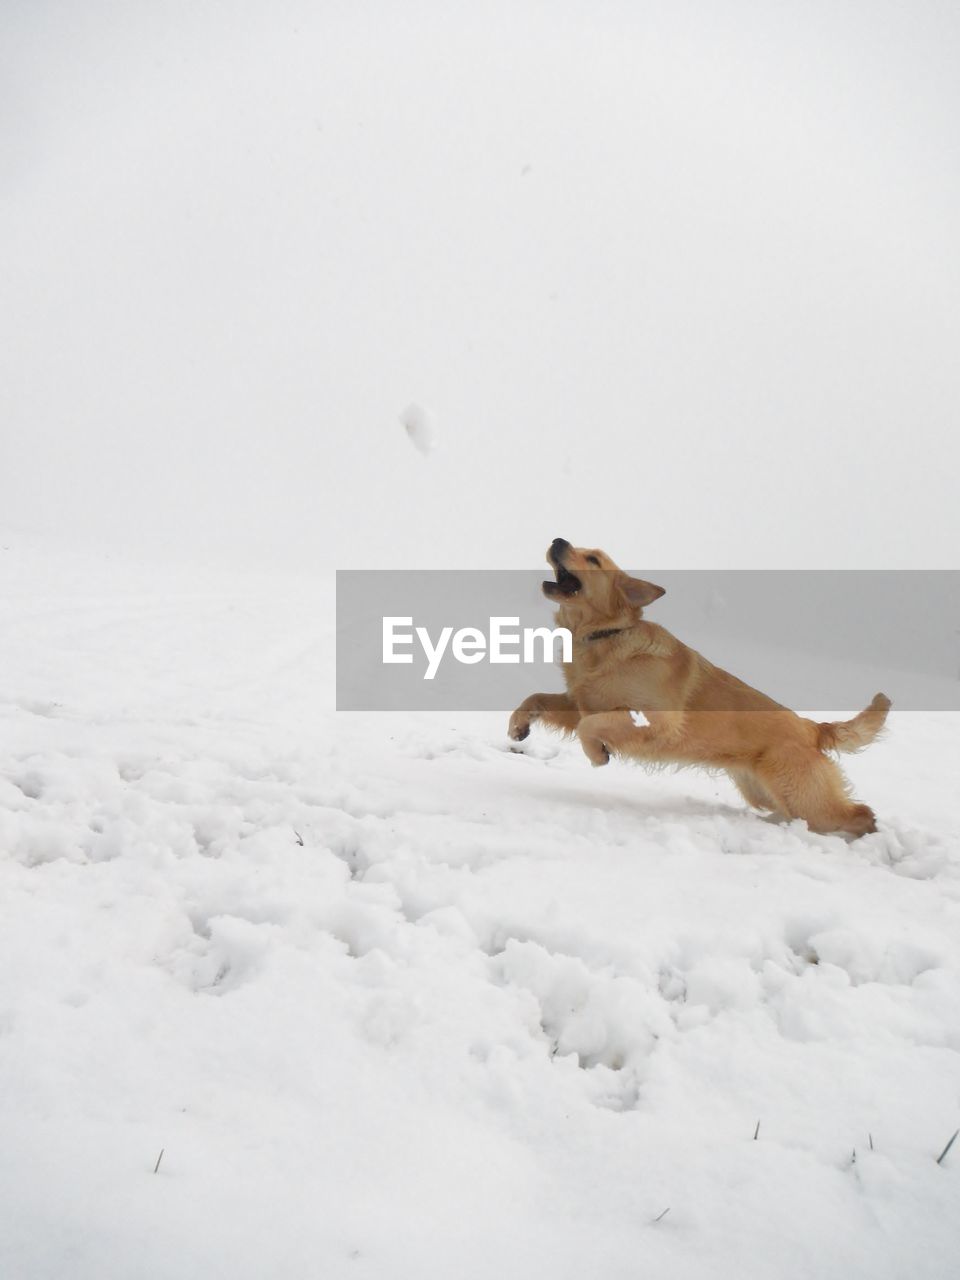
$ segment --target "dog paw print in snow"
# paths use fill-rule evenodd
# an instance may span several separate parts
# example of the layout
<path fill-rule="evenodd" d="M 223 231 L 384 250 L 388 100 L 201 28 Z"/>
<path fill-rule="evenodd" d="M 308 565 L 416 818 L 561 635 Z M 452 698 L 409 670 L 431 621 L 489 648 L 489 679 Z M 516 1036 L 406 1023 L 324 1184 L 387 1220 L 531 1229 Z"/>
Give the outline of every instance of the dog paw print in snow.
<path fill-rule="evenodd" d="M 434 415 L 424 407 L 414 402 L 407 406 L 399 416 L 399 420 L 405 429 L 409 438 L 417 450 L 425 455 L 431 452 L 434 446 L 435 424 Z"/>

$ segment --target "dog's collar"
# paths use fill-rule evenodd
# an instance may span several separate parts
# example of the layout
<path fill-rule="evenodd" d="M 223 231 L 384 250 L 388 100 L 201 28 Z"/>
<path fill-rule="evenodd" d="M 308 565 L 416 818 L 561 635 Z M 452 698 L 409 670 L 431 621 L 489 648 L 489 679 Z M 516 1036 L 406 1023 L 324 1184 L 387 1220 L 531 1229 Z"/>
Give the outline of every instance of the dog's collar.
<path fill-rule="evenodd" d="M 584 637 L 584 641 L 591 642 L 611 637 L 621 633 L 630 628 L 612 628 L 599 630 L 588 634 Z"/>

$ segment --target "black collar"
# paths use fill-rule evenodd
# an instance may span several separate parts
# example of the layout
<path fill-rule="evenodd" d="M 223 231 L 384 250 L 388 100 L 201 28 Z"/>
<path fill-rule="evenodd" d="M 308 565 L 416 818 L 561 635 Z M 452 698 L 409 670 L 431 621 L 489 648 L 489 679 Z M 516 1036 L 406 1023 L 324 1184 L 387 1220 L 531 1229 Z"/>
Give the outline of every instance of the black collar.
<path fill-rule="evenodd" d="M 590 642 L 608 638 L 621 633 L 629 628 L 612 628 L 600 630 L 587 634 L 584 638 L 585 641 Z"/>

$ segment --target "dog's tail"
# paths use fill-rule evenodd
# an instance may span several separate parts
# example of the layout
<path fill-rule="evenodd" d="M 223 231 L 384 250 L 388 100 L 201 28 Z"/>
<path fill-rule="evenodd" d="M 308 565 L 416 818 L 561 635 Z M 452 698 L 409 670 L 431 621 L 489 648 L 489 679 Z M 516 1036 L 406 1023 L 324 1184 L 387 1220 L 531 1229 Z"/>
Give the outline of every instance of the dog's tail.
<path fill-rule="evenodd" d="M 817 725 L 818 733 L 817 747 L 822 750 L 849 753 L 857 752 L 873 742 L 883 729 L 892 702 L 885 694 L 879 693 L 874 696 L 871 704 L 848 722 L 825 722 Z"/>

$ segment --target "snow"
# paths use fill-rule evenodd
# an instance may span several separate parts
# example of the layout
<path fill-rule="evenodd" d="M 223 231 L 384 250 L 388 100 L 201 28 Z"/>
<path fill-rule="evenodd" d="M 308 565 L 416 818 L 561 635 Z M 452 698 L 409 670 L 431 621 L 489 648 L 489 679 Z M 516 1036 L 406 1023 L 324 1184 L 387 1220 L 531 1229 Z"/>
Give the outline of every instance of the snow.
<path fill-rule="evenodd" d="M 626 565 L 759 570 L 956 568 L 958 187 L 955 174 L 960 9 L 890 5 L 408 5 L 43 3 L 0 8 L 3 61 L 0 376 L 0 601 L 0 1280 L 407 1280 L 853 1280 L 941 1280 L 957 1271 L 960 1144 L 936 1162 L 960 1122 L 959 717 L 894 711 L 887 737 L 845 764 L 882 829 L 854 844 L 761 820 L 723 778 L 588 766 L 578 746 L 535 730 L 518 750 L 499 715 L 334 714 L 334 569 L 531 569 L 555 534 L 605 548 Z M 736 645 L 727 588 L 702 611 L 712 660 Z M 869 682 L 855 711 L 883 682 L 838 660 L 829 675 Z M 761 643 L 730 666 L 759 683 Z M 909 593 L 888 599 L 891 628 L 910 614 Z M 799 626 L 790 669 L 812 671 Z"/>
<path fill-rule="evenodd" d="M 535 731 L 521 753 L 506 742 L 503 716 L 337 715 L 332 712 L 332 584 L 326 576 L 218 571 L 109 558 L 13 535 L 1 539 L 0 590 L 6 603 L 0 698 L 0 1182 L 5 1209 L 0 1274 L 22 1278 L 413 1276 L 756 1278 L 942 1278 L 955 1270 L 960 1157 L 937 1158 L 960 1120 L 960 818 L 957 716 L 894 713 L 888 737 L 848 763 L 858 794 L 877 808 L 882 830 L 853 844 L 749 814 L 727 782 L 692 773 L 651 775 L 625 765 L 592 771 L 577 746 Z"/>

